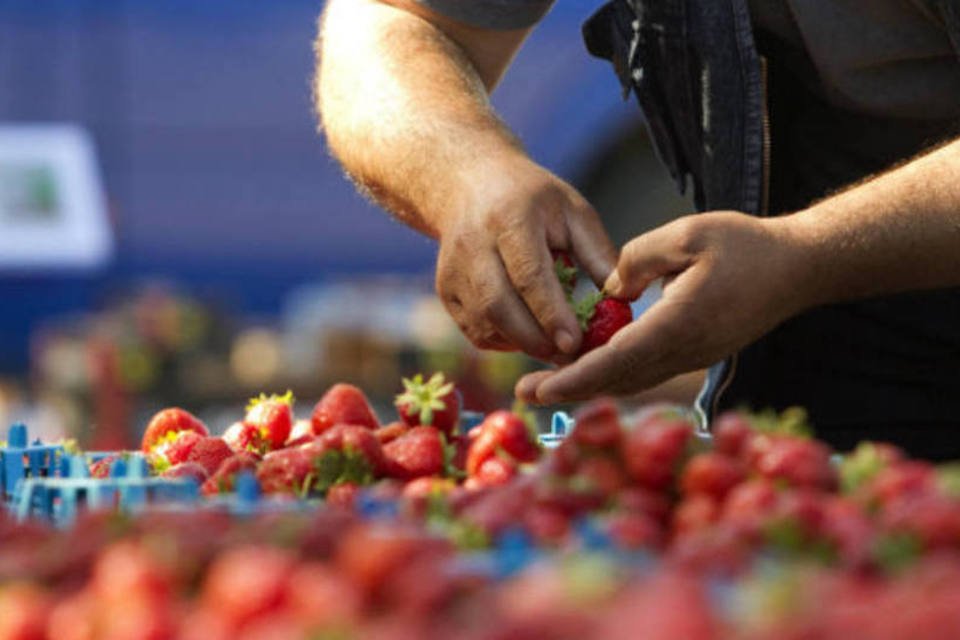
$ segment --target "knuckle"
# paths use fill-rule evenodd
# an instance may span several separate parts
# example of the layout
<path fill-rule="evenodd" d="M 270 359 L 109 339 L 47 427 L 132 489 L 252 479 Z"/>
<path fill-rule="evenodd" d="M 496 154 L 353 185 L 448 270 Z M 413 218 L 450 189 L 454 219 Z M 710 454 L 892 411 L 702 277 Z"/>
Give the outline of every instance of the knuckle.
<path fill-rule="evenodd" d="M 473 310 L 476 315 L 484 319 L 490 319 L 497 316 L 500 309 L 500 303 L 498 297 L 494 294 L 481 294 L 476 299 L 473 305 Z"/>
<path fill-rule="evenodd" d="M 676 247 L 686 254 L 692 254 L 697 253 L 704 247 L 707 230 L 707 226 L 704 222 L 702 217 L 698 215 L 692 215 L 681 218 L 674 223 L 674 235 Z"/>
<path fill-rule="evenodd" d="M 540 265 L 533 258 L 525 258 L 517 263 L 511 271 L 511 278 L 517 290 L 524 298 L 537 296 L 541 293 L 544 286 L 543 276 L 543 272 Z"/>

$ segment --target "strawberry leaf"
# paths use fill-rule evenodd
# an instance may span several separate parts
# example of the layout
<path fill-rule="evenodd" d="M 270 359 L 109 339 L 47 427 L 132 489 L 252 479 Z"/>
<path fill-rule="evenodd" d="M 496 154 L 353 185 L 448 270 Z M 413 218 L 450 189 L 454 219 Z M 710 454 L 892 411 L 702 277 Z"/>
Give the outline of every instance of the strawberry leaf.
<path fill-rule="evenodd" d="M 282 396 L 274 394 L 268 396 L 262 393 L 257 397 L 250 399 L 246 407 L 246 412 L 249 412 L 258 406 L 269 402 L 272 403 L 281 403 L 290 405 L 292 407 L 295 402 L 294 396 L 291 390 L 287 390 L 287 392 Z"/>

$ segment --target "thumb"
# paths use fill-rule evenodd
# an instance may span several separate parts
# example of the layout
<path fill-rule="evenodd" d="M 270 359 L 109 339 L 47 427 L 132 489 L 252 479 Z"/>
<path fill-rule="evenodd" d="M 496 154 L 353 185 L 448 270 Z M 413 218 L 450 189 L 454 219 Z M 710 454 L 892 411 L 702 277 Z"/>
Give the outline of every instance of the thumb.
<path fill-rule="evenodd" d="M 676 237 L 676 226 L 671 224 L 653 230 L 635 238 L 624 246 L 615 270 L 607 279 L 603 289 L 611 296 L 626 299 L 636 299 L 656 279 L 674 275 L 684 270 L 692 264 L 693 256 L 681 249 Z"/>

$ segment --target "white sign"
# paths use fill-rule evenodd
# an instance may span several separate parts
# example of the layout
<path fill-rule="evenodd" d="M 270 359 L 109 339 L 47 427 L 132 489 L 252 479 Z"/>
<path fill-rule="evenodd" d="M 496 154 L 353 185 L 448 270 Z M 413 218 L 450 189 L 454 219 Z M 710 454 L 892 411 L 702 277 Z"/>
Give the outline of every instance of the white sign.
<path fill-rule="evenodd" d="M 91 269 L 104 266 L 112 254 L 112 236 L 93 141 L 84 129 L 71 125 L 8 125 L 0 125 L 0 270 L 71 269 Z"/>

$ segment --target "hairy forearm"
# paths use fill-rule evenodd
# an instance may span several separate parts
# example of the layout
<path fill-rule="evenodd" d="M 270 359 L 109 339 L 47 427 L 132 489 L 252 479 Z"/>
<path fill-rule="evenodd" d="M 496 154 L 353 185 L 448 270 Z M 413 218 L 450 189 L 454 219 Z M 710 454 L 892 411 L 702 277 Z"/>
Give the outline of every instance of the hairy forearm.
<path fill-rule="evenodd" d="M 448 213 L 468 207 L 469 191 L 483 171 L 484 163 L 494 164 L 498 159 L 522 154 L 519 143 L 499 121 L 489 103 L 485 84 L 495 84 L 497 73 L 484 70 L 483 78 L 465 51 L 432 24 L 410 12 L 370 0 L 332 0 L 323 17 L 317 47 L 316 104 L 329 148 L 360 187 L 403 221 L 437 238 Z"/>
<path fill-rule="evenodd" d="M 953 141 L 898 168 L 822 201 L 782 221 L 802 246 L 806 257 L 804 286 L 812 304 L 823 304 L 871 296 L 960 285 L 960 141 Z"/>

